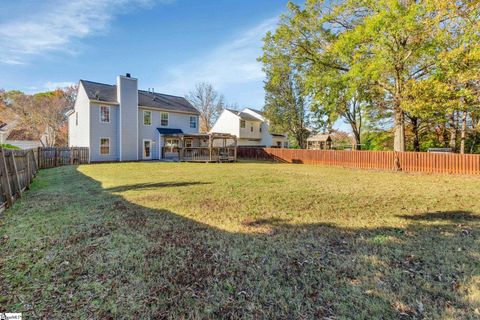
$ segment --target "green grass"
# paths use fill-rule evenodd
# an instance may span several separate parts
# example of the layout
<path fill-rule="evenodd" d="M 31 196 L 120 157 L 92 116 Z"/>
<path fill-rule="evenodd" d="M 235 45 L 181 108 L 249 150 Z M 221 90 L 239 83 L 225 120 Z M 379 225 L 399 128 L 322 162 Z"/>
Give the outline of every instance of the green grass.
<path fill-rule="evenodd" d="M 0 311 L 21 312 L 30 318 L 92 319 L 125 318 L 201 318 L 422 319 L 479 319 L 480 312 L 480 178 L 379 172 L 301 165 L 254 163 L 219 164 L 156 163 L 152 162 L 73 166 L 42 170 L 29 191 L 1 218 Z"/>
<path fill-rule="evenodd" d="M 18 150 L 21 149 L 13 145 L 9 144 L 0 144 L 0 147 L 3 148 L 10 149 L 14 149 Z"/>

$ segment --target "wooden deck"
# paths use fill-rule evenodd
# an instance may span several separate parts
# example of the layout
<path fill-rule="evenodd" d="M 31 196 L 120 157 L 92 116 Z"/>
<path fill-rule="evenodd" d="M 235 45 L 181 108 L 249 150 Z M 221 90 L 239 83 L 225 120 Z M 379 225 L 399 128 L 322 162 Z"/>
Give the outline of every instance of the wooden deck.
<path fill-rule="evenodd" d="M 212 133 L 208 134 L 182 134 L 164 135 L 164 146 L 162 149 L 162 159 L 185 162 L 235 162 L 237 158 L 237 140 L 235 136 L 227 134 Z"/>

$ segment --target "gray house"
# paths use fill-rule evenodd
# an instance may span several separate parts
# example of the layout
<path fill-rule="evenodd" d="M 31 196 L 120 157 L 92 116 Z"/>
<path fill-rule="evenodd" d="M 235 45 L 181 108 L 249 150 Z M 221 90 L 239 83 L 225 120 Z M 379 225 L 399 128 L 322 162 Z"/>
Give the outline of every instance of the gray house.
<path fill-rule="evenodd" d="M 163 139 L 165 134 L 179 133 L 194 134 L 198 133 L 198 119 L 199 113 L 185 98 L 148 91 L 138 90 L 138 80 L 127 75 L 118 77 L 116 86 L 83 80 L 79 82 L 77 97 L 74 108 L 67 114 L 69 127 L 69 147 L 90 147 L 90 161 L 94 162 L 105 161 L 129 161 L 161 159 L 163 148 L 167 145 L 176 145 L 177 141 Z"/>

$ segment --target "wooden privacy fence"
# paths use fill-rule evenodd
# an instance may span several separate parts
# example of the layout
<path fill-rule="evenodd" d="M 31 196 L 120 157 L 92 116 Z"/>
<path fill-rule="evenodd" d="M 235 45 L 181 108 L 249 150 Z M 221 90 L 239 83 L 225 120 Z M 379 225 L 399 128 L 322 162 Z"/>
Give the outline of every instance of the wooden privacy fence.
<path fill-rule="evenodd" d="M 239 147 L 237 153 L 239 158 L 275 161 L 288 163 L 319 164 L 367 169 L 376 169 L 413 172 L 438 173 L 461 174 L 480 174 L 480 155 L 468 154 L 453 154 L 410 152 L 376 151 L 347 151 L 325 150 L 288 149 L 268 148 L 251 148 Z"/>
<path fill-rule="evenodd" d="M 80 164 L 84 164 L 89 163 L 89 147 L 41 147 L 37 149 L 38 157 L 38 168 L 51 168 L 64 165 Z"/>
<path fill-rule="evenodd" d="M 33 150 L 13 150 L 0 148 L 0 212 L 11 206 L 16 199 L 19 198 L 24 191 L 29 188 L 30 184 L 38 170 L 37 164 Z"/>

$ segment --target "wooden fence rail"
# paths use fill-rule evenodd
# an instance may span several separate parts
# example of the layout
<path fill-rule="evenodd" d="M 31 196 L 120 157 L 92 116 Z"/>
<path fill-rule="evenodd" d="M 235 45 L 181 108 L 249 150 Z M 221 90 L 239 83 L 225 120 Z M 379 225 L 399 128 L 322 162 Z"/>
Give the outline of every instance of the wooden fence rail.
<path fill-rule="evenodd" d="M 32 181 L 38 170 L 38 168 L 34 152 L 33 150 L 13 150 L 0 148 L 0 212 L 11 206 L 16 199 L 20 198 L 23 192 L 28 189 Z"/>
<path fill-rule="evenodd" d="M 367 169 L 375 169 L 414 172 L 461 174 L 480 174 L 480 155 L 466 154 L 449 154 L 414 152 L 372 151 L 346 151 L 324 150 L 289 149 L 267 148 L 254 148 L 238 147 L 238 158 L 274 161 L 289 163 L 319 164 Z"/>
<path fill-rule="evenodd" d="M 59 166 L 75 164 L 84 164 L 89 163 L 89 147 L 41 147 L 37 149 L 38 159 L 38 167 L 43 169 L 44 168 L 51 168 Z"/>

